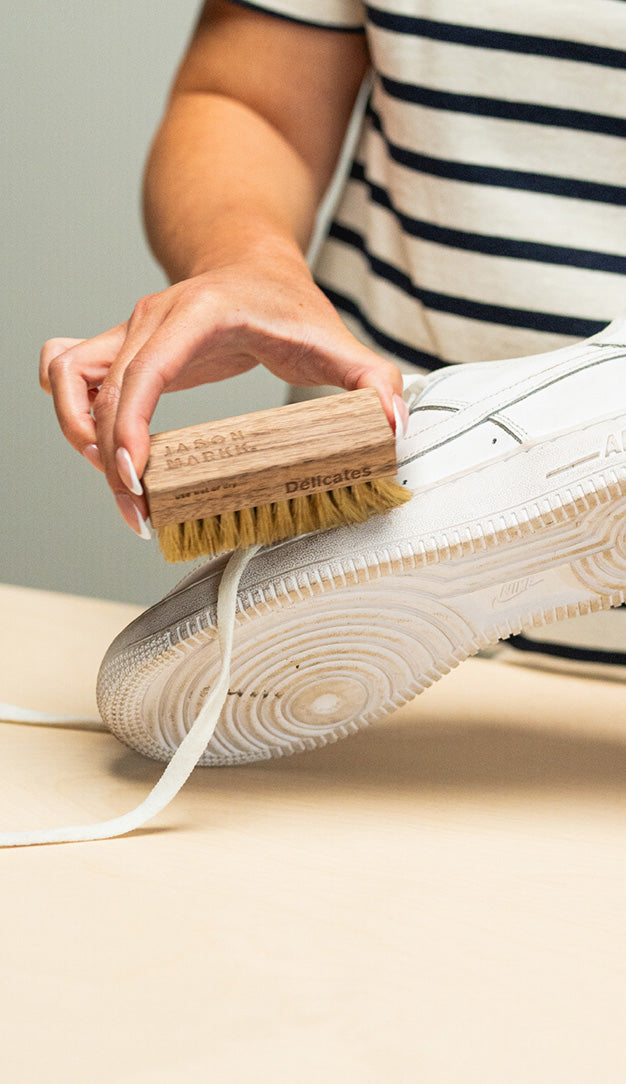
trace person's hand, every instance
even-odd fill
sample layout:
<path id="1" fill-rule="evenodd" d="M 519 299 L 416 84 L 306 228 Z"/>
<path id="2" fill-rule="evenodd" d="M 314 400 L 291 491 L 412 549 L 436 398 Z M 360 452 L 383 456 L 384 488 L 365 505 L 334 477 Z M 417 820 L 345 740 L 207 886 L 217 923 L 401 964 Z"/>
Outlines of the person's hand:
<path id="1" fill-rule="evenodd" d="M 125 521 L 139 534 L 149 538 L 146 522 L 149 512 L 140 482 L 149 454 L 149 424 L 161 394 L 220 380 L 262 365 L 292 385 L 334 385 L 348 390 L 375 387 L 391 425 L 395 427 L 394 417 L 406 421 L 401 375 L 396 366 L 373 353 L 351 335 L 328 300 L 315 285 L 304 262 L 281 254 L 280 260 L 258 259 L 214 268 L 140 300 L 128 320 L 89 340 L 53 338 L 41 350 L 40 383 L 51 394 L 62 431 L 73 447 L 105 474 Z"/>

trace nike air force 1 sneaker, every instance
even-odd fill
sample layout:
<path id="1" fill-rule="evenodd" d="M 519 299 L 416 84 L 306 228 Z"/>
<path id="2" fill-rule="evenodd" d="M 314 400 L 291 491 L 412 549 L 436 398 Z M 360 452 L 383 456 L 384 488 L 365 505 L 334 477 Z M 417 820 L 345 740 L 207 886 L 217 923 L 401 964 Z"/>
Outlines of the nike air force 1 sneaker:
<path id="1" fill-rule="evenodd" d="M 519 359 L 447 367 L 426 378 L 405 378 L 405 396 L 410 412 L 408 431 L 397 438 L 398 477 L 412 494 L 410 502 L 363 525 L 313 534 L 260 551 L 248 564 L 239 587 L 230 686 L 218 725 L 199 763 L 206 765 L 234 765 L 316 748 L 350 734 L 390 712 L 431 685 L 467 657 L 507 637 L 567 618 L 623 604 L 626 590 L 626 318 L 583 343 L 548 354 Z M 216 635 L 216 597 L 226 558 L 218 558 L 194 570 L 165 598 L 143 614 L 116 638 L 102 662 L 97 695 L 103 718 L 117 737 L 150 758 L 169 760 L 193 724 L 221 666 Z"/>

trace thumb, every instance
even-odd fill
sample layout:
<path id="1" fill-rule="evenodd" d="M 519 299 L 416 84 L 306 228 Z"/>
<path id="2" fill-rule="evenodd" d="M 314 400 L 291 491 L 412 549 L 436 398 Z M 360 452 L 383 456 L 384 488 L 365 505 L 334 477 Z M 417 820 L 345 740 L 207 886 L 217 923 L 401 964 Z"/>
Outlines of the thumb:
<path id="1" fill-rule="evenodd" d="M 344 384 L 346 390 L 373 388 L 377 391 L 385 414 L 395 433 L 398 416 L 403 431 L 408 421 L 408 409 L 402 398 L 403 386 L 402 374 L 395 364 L 364 348 L 364 352 L 358 363 L 351 366 L 346 370 Z"/>

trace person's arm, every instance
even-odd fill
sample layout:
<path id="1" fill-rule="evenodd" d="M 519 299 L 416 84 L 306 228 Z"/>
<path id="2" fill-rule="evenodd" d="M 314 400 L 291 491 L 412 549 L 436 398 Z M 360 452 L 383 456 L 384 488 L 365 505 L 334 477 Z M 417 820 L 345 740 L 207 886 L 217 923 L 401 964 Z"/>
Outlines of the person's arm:
<path id="1" fill-rule="evenodd" d="M 125 449 L 139 477 L 149 454 L 149 423 L 161 393 L 233 376 L 260 363 L 292 384 L 333 384 L 347 389 L 376 386 L 389 419 L 393 418 L 392 396 L 402 390 L 399 370 L 360 344 L 347 330 L 332 306 L 314 284 L 303 257 L 321 197 L 332 174 L 351 110 L 369 61 L 364 35 L 307 27 L 219 0 L 206 6 L 180 70 L 146 169 L 145 203 L 148 238 L 174 285 L 137 303 L 130 319 L 96 338 L 83 341 L 51 340 L 42 348 L 41 385 L 52 393 L 62 430 L 74 447 L 96 463 L 98 454 L 126 521 L 137 530 L 136 510 L 146 517 L 145 499 L 133 484 Z"/>
<path id="2" fill-rule="evenodd" d="M 246 219 L 259 236 L 281 235 L 302 250 L 309 240 L 317 205 L 331 177 L 355 99 L 369 62 L 364 34 L 316 29 L 222 2 L 206 6 L 174 85 L 169 106 L 151 152 L 146 173 L 145 202 L 147 228 L 155 253 L 174 282 L 212 266 L 220 235 L 226 235 L 229 250 Z"/>

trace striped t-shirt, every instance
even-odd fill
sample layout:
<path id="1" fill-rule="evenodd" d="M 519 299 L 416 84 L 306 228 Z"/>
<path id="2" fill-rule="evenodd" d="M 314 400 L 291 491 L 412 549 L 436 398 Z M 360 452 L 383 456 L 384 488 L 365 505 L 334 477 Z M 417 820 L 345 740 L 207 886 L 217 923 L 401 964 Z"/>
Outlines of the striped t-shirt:
<path id="1" fill-rule="evenodd" d="M 355 0 L 264 0 L 247 5 L 318 26 L 366 34 L 373 67 L 373 82 L 354 156 L 315 268 L 317 280 L 360 340 L 385 355 L 432 370 L 442 363 L 517 356 L 551 349 L 596 332 L 626 307 L 626 0 L 380 0 L 371 5 Z"/>

